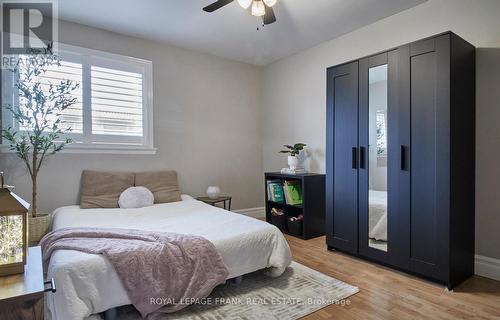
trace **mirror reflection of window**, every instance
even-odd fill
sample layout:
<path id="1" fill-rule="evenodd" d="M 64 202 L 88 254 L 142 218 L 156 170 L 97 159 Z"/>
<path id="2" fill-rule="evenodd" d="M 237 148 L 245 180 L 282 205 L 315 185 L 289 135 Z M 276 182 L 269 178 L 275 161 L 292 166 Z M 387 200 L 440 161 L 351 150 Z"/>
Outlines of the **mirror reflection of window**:
<path id="1" fill-rule="evenodd" d="M 369 145 L 368 149 L 369 177 L 369 238 L 369 247 L 387 252 L 387 170 L 388 148 L 388 137 L 387 98 L 388 94 L 387 87 L 387 64 L 375 67 L 369 69 Z"/>
<path id="2" fill-rule="evenodd" d="M 387 119 L 386 121 L 387 115 L 387 110 L 381 109 L 376 112 L 376 130 L 377 134 L 376 139 L 377 139 L 376 143 L 377 153 L 377 167 L 386 167 L 387 165 Z"/>

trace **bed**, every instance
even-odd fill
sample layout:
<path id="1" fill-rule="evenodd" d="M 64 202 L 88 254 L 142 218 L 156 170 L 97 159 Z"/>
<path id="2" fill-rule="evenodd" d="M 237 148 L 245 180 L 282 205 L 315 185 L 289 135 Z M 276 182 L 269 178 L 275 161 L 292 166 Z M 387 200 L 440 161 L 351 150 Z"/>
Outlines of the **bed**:
<path id="1" fill-rule="evenodd" d="M 387 241 L 387 192 L 383 191 L 369 190 L 369 238 L 379 241 Z"/>
<path id="2" fill-rule="evenodd" d="M 220 253 L 229 271 L 228 279 L 235 278 L 265 268 L 270 276 L 278 276 L 291 264 L 291 253 L 285 238 L 277 228 L 265 222 L 208 205 L 187 195 L 182 195 L 182 201 L 158 204 L 149 207 L 137 209 L 82 209 L 78 206 L 63 207 L 55 210 L 53 220 L 53 230 L 71 227 L 119 228 L 163 232 L 172 232 L 202 236 L 211 241 Z M 59 250 L 52 255 L 48 268 L 48 277 L 55 279 L 58 289 L 55 294 L 46 296 L 47 318 L 55 320 L 67 320 L 98 319 L 96 314 L 116 307 L 131 304 L 116 273 L 111 265 L 103 256 L 68 250 Z"/>

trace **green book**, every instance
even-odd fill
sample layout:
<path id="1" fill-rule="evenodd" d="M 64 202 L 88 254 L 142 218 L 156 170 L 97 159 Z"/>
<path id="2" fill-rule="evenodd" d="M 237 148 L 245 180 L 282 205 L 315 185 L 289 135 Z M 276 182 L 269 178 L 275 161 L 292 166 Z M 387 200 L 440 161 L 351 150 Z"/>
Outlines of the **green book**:
<path id="1" fill-rule="evenodd" d="M 272 186 L 272 191 L 274 202 L 284 202 L 284 194 L 283 189 L 281 183 L 273 183 Z"/>
<path id="2" fill-rule="evenodd" d="M 286 203 L 292 205 L 301 205 L 303 202 L 302 193 L 300 185 L 300 182 L 296 181 L 285 181 L 284 190 L 285 191 Z"/>
<path id="3" fill-rule="evenodd" d="M 282 186 L 280 180 L 269 180 L 267 183 L 268 200 L 275 202 L 284 202 L 284 195 Z"/>

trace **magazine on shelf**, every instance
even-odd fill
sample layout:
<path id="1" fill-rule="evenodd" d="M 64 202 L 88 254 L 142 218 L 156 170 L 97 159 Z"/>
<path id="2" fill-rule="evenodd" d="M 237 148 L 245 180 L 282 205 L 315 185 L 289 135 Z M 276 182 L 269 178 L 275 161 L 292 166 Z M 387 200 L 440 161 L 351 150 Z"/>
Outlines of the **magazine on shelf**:
<path id="1" fill-rule="evenodd" d="M 281 203 L 284 202 L 284 193 L 282 184 L 281 180 L 270 180 L 268 181 L 267 182 L 267 186 L 268 200 Z"/>
<path id="2" fill-rule="evenodd" d="M 283 187 L 286 201 L 287 204 L 292 205 L 302 205 L 303 201 L 302 194 L 301 185 L 300 181 L 290 181 L 286 180 Z"/>

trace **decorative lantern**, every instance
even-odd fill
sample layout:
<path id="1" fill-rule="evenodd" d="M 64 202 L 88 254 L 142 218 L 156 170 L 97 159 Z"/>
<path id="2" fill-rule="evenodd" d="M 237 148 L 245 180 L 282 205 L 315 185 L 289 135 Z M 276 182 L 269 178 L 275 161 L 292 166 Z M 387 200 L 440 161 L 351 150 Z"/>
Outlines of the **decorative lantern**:
<path id="1" fill-rule="evenodd" d="M 3 276 L 23 273 L 26 261 L 27 249 L 27 216 L 29 204 L 9 190 L 10 187 L 4 185 L 3 178 L 3 173 L 1 173 L 0 198 L 0 276 Z"/>

